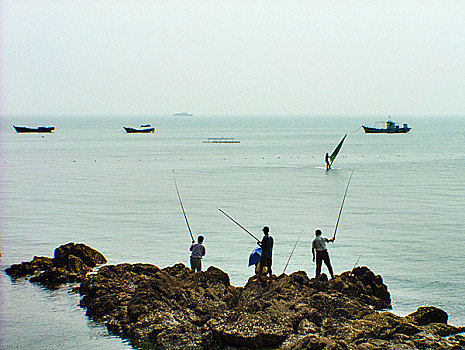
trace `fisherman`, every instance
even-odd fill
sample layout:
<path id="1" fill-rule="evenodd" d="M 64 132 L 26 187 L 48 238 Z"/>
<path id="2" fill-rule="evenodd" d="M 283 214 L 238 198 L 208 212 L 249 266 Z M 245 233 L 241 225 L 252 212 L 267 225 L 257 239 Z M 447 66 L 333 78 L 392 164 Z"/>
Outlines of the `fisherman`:
<path id="1" fill-rule="evenodd" d="M 192 251 L 190 258 L 191 270 L 194 272 L 198 272 L 202 270 L 202 257 L 206 255 L 206 250 L 202 243 L 203 243 L 204 239 L 204 237 L 202 236 L 198 236 L 198 243 L 192 242 L 192 244 L 190 248 L 190 251 Z"/>
<path id="2" fill-rule="evenodd" d="M 325 156 L 326 169 L 327 171 L 331 169 L 330 158 L 329 154 L 327 152 Z"/>
<path id="3" fill-rule="evenodd" d="M 323 260 L 332 278 L 334 277 L 333 271 L 330 260 L 326 245 L 327 242 L 334 242 L 334 237 L 329 239 L 320 235 L 323 233 L 318 228 L 315 232 L 315 237 L 312 243 L 312 249 L 313 261 L 314 263 L 316 258 L 316 271 L 315 278 L 318 280 L 321 270 Z"/>
<path id="4" fill-rule="evenodd" d="M 272 278 L 272 253 L 274 240 L 269 234 L 269 227 L 265 226 L 262 230 L 264 234 L 262 241 L 257 243 L 261 246 L 262 250 L 261 258 L 259 264 L 258 283 L 260 283 L 262 276 L 264 273 L 266 279 L 266 275 L 269 274 L 269 281 L 271 284 Z M 265 273 L 262 272 L 266 266 L 267 269 Z"/>

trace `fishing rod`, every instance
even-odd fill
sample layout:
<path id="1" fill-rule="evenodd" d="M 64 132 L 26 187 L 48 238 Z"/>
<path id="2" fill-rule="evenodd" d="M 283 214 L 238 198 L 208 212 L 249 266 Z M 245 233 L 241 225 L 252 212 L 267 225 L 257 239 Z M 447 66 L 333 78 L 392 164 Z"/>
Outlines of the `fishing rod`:
<path id="1" fill-rule="evenodd" d="M 303 232 L 303 230 L 302 230 L 296 242 L 295 243 L 295 244 L 288 259 L 283 271 L 283 275 L 284 274 L 289 263 L 295 249 L 298 243 Z"/>
<path id="2" fill-rule="evenodd" d="M 353 271 L 358 263 L 360 259 L 361 258 L 363 253 L 361 253 L 354 265 L 352 269 L 350 274 L 348 275 L 351 276 L 352 276 L 353 272 Z"/>
<path id="3" fill-rule="evenodd" d="M 257 238 L 250 232 L 239 223 L 230 216 L 223 211 L 222 209 L 218 209 L 218 210 L 232 221 L 246 232 L 251 236 L 258 242 L 260 242 L 261 241 Z"/>
<path id="4" fill-rule="evenodd" d="M 185 212 L 181 198 L 179 192 L 177 184 L 175 177 L 175 173 L 173 169 L 173 175 L 174 183 L 176 188 L 177 194 L 182 210 L 187 226 L 193 243 L 195 242 L 190 226 Z"/>
<path id="5" fill-rule="evenodd" d="M 334 242 L 335 238 L 338 226 L 342 212 L 345 200 L 350 183 L 351 179 L 355 169 L 355 165 L 354 167 L 348 181 L 344 196 L 343 197 L 342 203 L 339 212 L 338 217 L 335 228 L 333 236 L 333 240 Z"/>

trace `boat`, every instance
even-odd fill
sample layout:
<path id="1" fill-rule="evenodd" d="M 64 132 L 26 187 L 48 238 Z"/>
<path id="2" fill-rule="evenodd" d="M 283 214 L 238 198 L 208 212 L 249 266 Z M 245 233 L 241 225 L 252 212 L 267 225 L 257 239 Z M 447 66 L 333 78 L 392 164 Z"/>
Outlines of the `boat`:
<path id="1" fill-rule="evenodd" d="M 193 114 L 185 112 L 181 112 L 179 113 L 174 113 L 173 116 L 185 116 L 183 117 L 189 116 L 193 116 Z"/>
<path id="2" fill-rule="evenodd" d="M 233 138 L 228 138 L 223 137 L 219 138 L 208 138 L 208 139 L 203 141 L 203 143 L 240 143 L 240 140 L 236 140 Z"/>
<path id="3" fill-rule="evenodd" d="M 394 122 L 389 119 L 386 123 L 386 128 L 382 128 L 368 127 L 364 125 L 362 125 L 363 130 L 364 129 L 365 133 L 406 133 L 410 131 L 412 129 L 405 123 L 404 122 L 403 127 L 400 127 Z"/>
<path id="4" fill-rule="evenodd" d="M 55 129 L 55 127 L 50 127 L 40 126 L 36 128 L 34 128 L 18 126 L 13 125 L 13 126 L 17 133 L 50 133 L 54 131 Z"/>
<path id="5" fill-rule="evenodd" d="M 127 133 L 153 133 L 155 130 L 156 129 L 150 126 L 152 125 L 148 124 L 143 124 L 145 125 L 141 125 L 139 129 L 134 128 L 130 127 L 123 126 L 123 127 Z"/>

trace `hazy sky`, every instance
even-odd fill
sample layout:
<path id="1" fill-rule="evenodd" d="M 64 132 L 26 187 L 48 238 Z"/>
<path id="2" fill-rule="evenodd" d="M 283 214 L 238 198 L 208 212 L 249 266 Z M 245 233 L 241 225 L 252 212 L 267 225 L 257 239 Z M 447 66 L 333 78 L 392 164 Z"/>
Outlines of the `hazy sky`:
<path id="1" fill-rule="evenodd" d="M 416 1 L 309 1 L 258 1 L 104 0 L 60 0 L 0 0 L 0 113 L 34 115 L 160 115 L 186 111 L 201 115 L 277 114 L 308 115 L 465 115 L 465 1 L 430 0 Z"/>

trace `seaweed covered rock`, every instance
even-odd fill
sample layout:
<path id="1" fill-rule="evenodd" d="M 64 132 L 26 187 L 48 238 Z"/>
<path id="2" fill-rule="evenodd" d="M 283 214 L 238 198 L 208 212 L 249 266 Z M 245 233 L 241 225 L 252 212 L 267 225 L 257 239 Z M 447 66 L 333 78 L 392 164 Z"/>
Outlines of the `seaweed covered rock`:
<path id="1" fill-rule="evenodd" d="M 100 264 L 103 264 L 107 262 L 106 258 L 102 254 L 96 250 L 84 244 L 80 243 L 76 244 L 72 242 L 61 246 L 55 249 L 54 254 L 53 262 L 54 266 L 61 267 L 73 268 L 73 265 L 70 266 L 70 257 L 73 256 L 81 260 L 84 265 L 89 268 L 92 268 Z"/>
<path id="2" fill-rule="evenodd" d="M 19 278 L 23 277 L 36 275 L 47 269 L 51 268 L 53 265 L 53 259 L 48 257 L 41 257 L 36 256 L 29 262 L 23 262 L 19 264 L 14 264 L 5 270 L 8 275 L 13 278 Z"/>
<path id="3" fill-rule="evenodd" d="M 90 275 L 81 283 L 80 294 L 84 296 L 81 300 L 81 306 L 87 308 L 86 314 L 91 318 L 98 321 L 105 321 L 109 330 L 132 340 L 138 344 L 153 343 L 163 347 L 170 348 L 176 345 L 182 348 L 191 346 L 201 341 L 201 327 L 210 319 L 218 316 L 235 305 L 235 288 L 230 285 L 229 276 L 219 269 L 211 267 L 206 271 L 194 276 L 188 268 L 181 264 L 161 269 L 151 264 L 120 264 L 102 267 L 97 274 Z"/>
<path id="4" fill-rule="evenodd" d="M 253 276 L 244 287 L 231 287 L 227 273 L 211 266 L 207 271 L 194 274 L 183 263 L 162 269 L 150 264 L 121 264 L 112 266 L 103 266 L 97 274 L 88 275 L 81 284 L 81 306 L 87 308 L 86 315 L 97 321 L 104 322 L 110 331 L 130 340 L 137 347 L 176 349 L 242 349 L 247 348 L 274 349 L 453 349 L 465 340 L 459 333 L 463 329 L 443 324 L 420 325 L 411 317 L 401 317 L 385 311 L 381 312 L 375 309 L 388 309 L 391 305 L 390 295 L 381 278 L 365 267 L 346 272 L 326 282 L 312 280 L 302 271 L 276 277 L 268 284 L 259 284 Z M 446 334 L 456 334 L 452 339 L 445 338 Z"/>
<path id="5" fill-rule="evenodd" d="M 13 278 L 30 275 L 30 281 L 52 286 L 75 281 L 80 282 L 79 291 L 82 297 L 80 303 L 89 318 L 104 323 L 109 331 L 129 340 L 136 348 L 173 349 L 278 349 L 284 350 L 311 349 L 369 350 L 374 349 L 462 349 L 465 345 L 464 328 L 447 325 L 448 316 L 445 311 L 431 306 L 420 308 L 403 318 L 385 310 L 392 308 L 390 294 L 381 277 L 366 267 L 360 267 L 336 276 L 330 280 L 309 278 L 303 270 L 287 275 L 274 276 L 271 283 L 260 283 L 252 276 L 244 287 L 232 287 L 228 274 L 214 266 L 195 274 L 181 263 L 163 269 L 151 264 L 130 264 L 104 265 L 94 274 L 87 274 L 95 265 L 107 262 L 103 255 L 91 248 L 81 244 L 69 243 L 55 249 L 54 258 L 34 257 L 33 261 L 11 266 L 6 272 Z"/>
<path id="6" fill-rule="evenodd" d="M 366 267 L 356 267 L 350 272 L 345 272 L 329 281 L 328 286 L 329 290 L 339 291 L 348 297 L 355 298 L 374 307 L 376 310 L 391 309 L 391 301 L 390 294 L 380 275 L 376 275 Z"/>
<path id="7" fill-rule="evenodd" d="M 238 311 L 232 311 L 221 315 L 221 317 L 210 320 L 207 325 L 211 332 L 215 342 L 219 344 L 223 344 L 240 348 L 256 348 L 278 346 L 292 333 L 293 329 L 285 322 L 281 323 L 277 317 L 262 311 L 255 313 L 250 313 Z"/>
<path id="8" fill-rule="evenodd" d="M 32 282 L 39 283 L 51 288 L 56 287 L 64 283 L 81 281 L 96 265 L 106 263 L 106 259 L 101 253 L 94 249 L 83 244 L 68 243 L 55 249 L 54 258 L 36 256 L 29 262 L 23 262 L 20 264 L 15 264 L 6 269 L 6 273 L 13 278 L 27 277 Z"/>
<path id="9" fill-rule="evenodd" d="M 412 322 L 421 326 L 426 325 L 433 323 L 442 323 L 447 324 L 448 316 L 446 312 L 438 308 L 431 306 L 421 306 L 414 312 L 406 316 L 413 321 Z"/>

